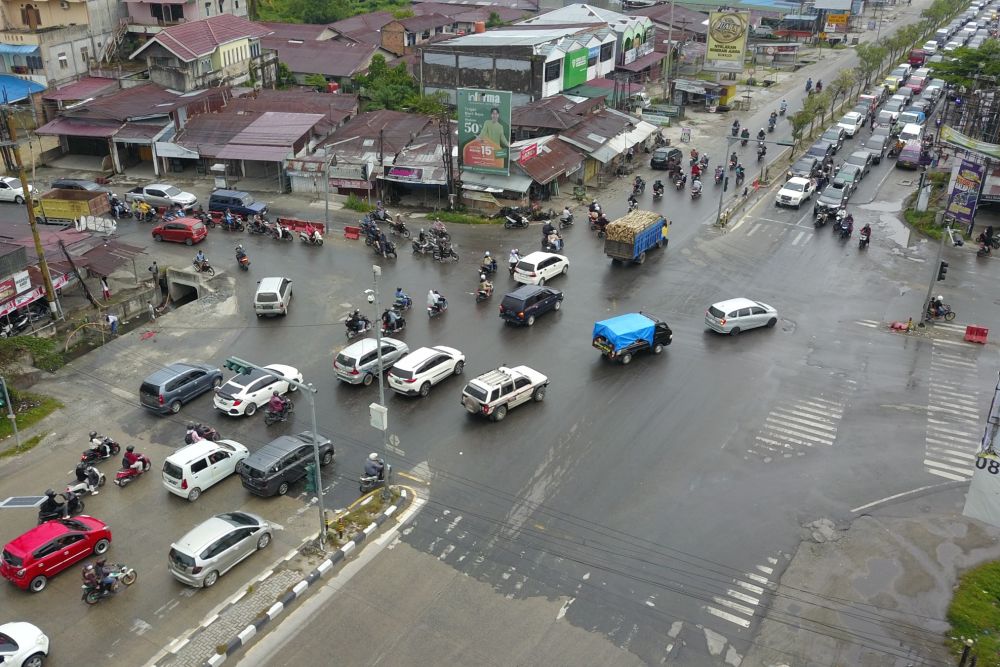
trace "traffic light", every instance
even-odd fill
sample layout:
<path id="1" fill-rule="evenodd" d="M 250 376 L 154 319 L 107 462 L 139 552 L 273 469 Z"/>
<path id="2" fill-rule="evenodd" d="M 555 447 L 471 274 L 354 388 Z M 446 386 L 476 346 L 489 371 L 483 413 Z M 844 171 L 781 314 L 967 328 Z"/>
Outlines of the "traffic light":
<path id="1" fill-rule="evenodd" d="M 318 488 L 315 464 L 311 463 L 305 466 L 306 479 L 305 484 L 305 490 L 308 492 L 316 492 Z"/>
<path id="2" fill-rule="evenodd" d="M 949 264 L 945 261 L 941 261 L 939 267 L 937 277 L 937 281 L 941 281 L 945 280 L 945 278 Z"/>
<path id="3" fill-rule="evenodd" d="M 234 357 L 230 357 L 224 362 L 224 367 L 237 373 L 248 375 L 252 373 L 252 367 L 242 360 Z"/>

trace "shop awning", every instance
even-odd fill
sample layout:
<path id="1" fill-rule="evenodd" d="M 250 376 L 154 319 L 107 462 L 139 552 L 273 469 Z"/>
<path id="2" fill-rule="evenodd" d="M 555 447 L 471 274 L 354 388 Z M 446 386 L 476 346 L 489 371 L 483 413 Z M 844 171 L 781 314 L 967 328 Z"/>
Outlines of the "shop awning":
<path id="1" fill-rule="evenodd" d="M 231 144 L 222 148 L 214 157 L 224 159 L 234 159 L 258 161 L 279 162 L 283 162 L 287 156 L 292 151 L 291 147 L 271 146 L 256 146 L 237 144 Z"/>
<path id="2" fill-rule="evenodd" d="M 628 64 L 618 66 L 617 69 L 635 72 L 640 72 L 660 62 L 665 58 L 667 54 L 657 52 L 653 52 L 643 56 Z"/>
<path id="3" fill-rule="evenodd" d="M 521 168 L 538 184 L 544 185 L 554 180 L 565 173 L 571 173 L 575 171 L 582 165 L 583 156 L 566 142 L 553 139 L 538 148 L 538 154 L 521 164 Z"/>
<path id="4" fill-rule="evenodd" d="M 591 157 L 605 164 L 609 163 L 614 157 L 625 153 L 629 148 L 645 141 L 657 128 L 648 122 L 640 121 L 634 128 L 613 137 L 591 153 Z"/>
<path id="5" fill-rule="evenodd" d="M 29 55 L 38 51 L 39 49 L 38 45 L 28 45 L 0 44 L 0 54 L 21 55 Z"/>
<path id="6" fill-rule="evenodd" d="M 114 137 L 114 141 L 120 143 L 129 143 L 147 145 L 151 145 L 156 136 L 162 134 L 167 127 L 167 124 L 156 124 L 146 123 L 128 122 L 120 128 Z"/>
<path id="7" fill-rule="evenodd" d="M 694 94 L 703 95 L 707 94 L 707 90 L 716 90 L 720 86 L 704 81 L 697 81 L 681 79 L 676 79 L 674 82 L 675 89 Z"/>
<path id="8" fill-rule="evenodd" d="M 461 176 L 463 189 L 483 192 L 498 193 L 506 191 L 525 194 L 531 185 L 532 177 L 518 173 L 512 173 L 508 176 L 476 173 L 476 172 L 463 171 Z"/>
<path id="9" fill-rule="evenodd" d="M 96 123 L 64 117 L 59 117 L 37 129 L 35 133 L 39 135 L 72 136 L 99 137 L 109 137 L 115 134 L 121 126 L 120 124 L 109 125 Z"/>

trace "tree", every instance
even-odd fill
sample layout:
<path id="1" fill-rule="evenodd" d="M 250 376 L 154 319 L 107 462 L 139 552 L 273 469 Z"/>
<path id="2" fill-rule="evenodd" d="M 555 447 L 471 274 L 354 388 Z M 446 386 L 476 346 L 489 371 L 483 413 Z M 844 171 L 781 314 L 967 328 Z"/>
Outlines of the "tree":
<path id="1" fill-rule="evenodd" d="M 837 101 L 840 96 L 846 97 L 852 89 L 855 82 L 855 74 L 853 70 L 841 70 L 836 77 L 830 84 L 827 89 L 831 95 L 831 105 L 830 109 L 832 114 Z"/>
<path id="2" fill-rule="evenodd" d="M 439 91 L 428 95 L 422 95 L 416 94 L 409 97 L 401 106 L 401 108 L 412 113 L 427 115 L 436 115 L 446 110 L 447 96 L 444 92 Z"/>
<path id="3" fill-rule="evenodd" d="M 275 87 L 281 89 L 296 85 L 296 81 L 293 74 L 290 69 L 285 63 L 279 62 L 278 64 Z"/>
<path id="4" fill-rule="evenodd" d="M 791 132 L 795 147 L 797 149 L 807 126 L 811 127 L 815 116 L 806 108 L 797 112 L 789 115 L 788 119 L 792 127 Z"/>
<path id="5" fill-rule="evenodd" d="M 953 59 L 931 65 L 934 76 L 938 77 L 948 83 L 968 89 L 976 88 L 983 84 L 976 82 L 984 77 L 1000 77 L 1000 41 L 993 39 L 988 39 L 977 50 L 965 47 L 958 48 L 950 54 Z"/>
<path id="6" fill-rule="evenodd" d="M 391 10 L 391 14 L 395 19 L 400 20 L 408 18 L 415 16 L 413 9 L 410 7 L 402 7 Z"/>
<path id="7" fill-rule="evenodd" d="M 261 20 L 280 21 L 284 22 L 322 24 L 335 22 L 354 15 L 355 11 L 349 0 L 272 0 L 268 2 L 259 2 L 256 8 Z"/>
<path id="8" fill-rule="evenodd" d="M 311 86 L 320 92 L 325 92 L 327 87 L 327 80 L 322 74 L 309 74 L 304 77 L 305 85 Z"/>
<path id="9" fill-rule="evenodd" d="M 354 77 L 354 82 L 365 100 L 364 110 L 390 109 L 395 110 L 402 109 L 408 100 L 412 100 L 414 96 L 420 97 L 416 82 L 408 72 L 403 64 L 390 68 L 382 54 L 375 54 L 372 59 L 367 73 Z"/>
<path id="10" fill-rule="evenodd" d="M 821 93 L 815 93 L 807 97 L 804 103 L 804 108 L 810 115 L 810 124 L 809 129 L 811 135 L 814 130 L 814 126 L 817 119 L 822 125 L 825 121 L 825 116 L 829 98 L 829 93 L 825 90 Z"/>
<path id="11" fill-rule="evenodd" d="M 887 51 L 884 46 L 871 43 L 861 43 L 856 47 L 856 51 L 859 61 L 859 66 L 866 85 L 870 83 L 872 76 L 878 72 L 887 55 Z"/>
<path id="12" fill-rule="evenodd" d="M 500 16 L 497 12 L 493 11 L 490 14 L 486 22 L 486 28 L 495 28 L 503 26 L 504 22 Z"/>

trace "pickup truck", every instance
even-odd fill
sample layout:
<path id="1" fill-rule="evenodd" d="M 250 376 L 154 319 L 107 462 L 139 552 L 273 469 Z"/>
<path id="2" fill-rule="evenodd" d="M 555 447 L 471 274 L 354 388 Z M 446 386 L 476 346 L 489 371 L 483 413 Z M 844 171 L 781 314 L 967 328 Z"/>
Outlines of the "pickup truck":
<path id="1" fill-rule="evenodd" d="M 175 204 L 179 204 L 186 209 L 193 207 L 197 202 L 196 196 L 190 193 L 182 191 L 170 184 L 152 184 L 145 186 L 140 186 L 128 191 L 125 196 L 126 202 L 144 201 L 152 207 L 169 207 Z"/>
<path id="2" fill-rule="evenodd" d="M 604 251 L 614 262 L 629 261 L 639 264 L 644 263 L 647 251 L 655 247 L 660 248 L 667 246 L 670 222 L 661 214 L 649 211 L 635 210 L 608 224 L 605 229 L 605 237 Z"/>
<path id="3" fill-rule="evenodd" d="M 463 391 L 461 403 L 470 414 L 481 414 L 495 421 L 502 421 L 510 409 L 532 400 L 538 402 L 543 401 L 549 380 L 545 375 L 527 366 L 502 367 L 489 371 L 469 381 Z"/>
<path id="4" fill-rule="evenodd" d="M 600 350 L 607 359 L 629 364 L 636 352 L 651 351 L 655 354 L 660 354 L 665 346 L 672 342 L 672 330 L 665 322 L 641 313 L 630 313 L 594 323 L 592 346 Z"/>

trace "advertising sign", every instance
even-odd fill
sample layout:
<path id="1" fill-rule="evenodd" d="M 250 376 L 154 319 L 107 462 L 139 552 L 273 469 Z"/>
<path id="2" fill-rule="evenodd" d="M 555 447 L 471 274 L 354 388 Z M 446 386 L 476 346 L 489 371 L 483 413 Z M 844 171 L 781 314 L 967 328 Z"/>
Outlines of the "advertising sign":
<path id="1" fill-rule="evenodd" d="M 849 14 L 828 14 L 826 18 L 826 23 L 833 25 L 840 25 L 847 26 Z"/>
<path id="2" fill-rule="evenodd" d="M 29 273 L 26 271 L 21 271 L 14 274 L 13 277 L 15 284 L 16 292 L 19 294 L 31 288 L 31 283 Z"/>
<path id="3" fill-rule="evenodd" d="M 727 61 L 737 61 L 742 63 L 746 46 L 748 26 L 750 16 L 749 12 L 716 11 L 710 13 L 707 45 L 706 60 Z"/>
<path id="4" fill-rule="evenodd" d="M 567 89 L 586 82 L 587 78 L 587 74 L 589 51 L 588 47 L 568 52 L 564 59 L 563 86 L 563 90 Z"/>
<path id="5" fill-rule="evenodd" d="M 1000 145 L 976 140 L 961 133 L 950 126 L 945 125 L 941 130 L 939 136 L 941 141 L 992 157 L 996 159 L 1000 159 Z"/>
<path id="6" fill-rule="evenodd" d="M 462 88 L 457 90 L 458 136 L 458 150 L 462 168 L 472 172 L 508 175 L 510 154 L 511 92 Z M 588 49 L 582 49 L 584 78 L 586 74 Z"/>
<path id="7" fill-rule="evenodd" d="M 977 201 L 983 178 L 984 170 L 983 165 L 963 160 L 957 168 L 957 172 L 953 178 L 952 190 L 949 196 L 948 203 L 945 214 L 953 219 L 966 225 L 971 225 L 973 220 Z"/>
<path id="8" fill-rule="evenodd" d="M 518 161 L 521 165 L 537 155 L 537 150 L 538 146 L 536 142 L 522 147 L 520 153 Z"/>

